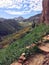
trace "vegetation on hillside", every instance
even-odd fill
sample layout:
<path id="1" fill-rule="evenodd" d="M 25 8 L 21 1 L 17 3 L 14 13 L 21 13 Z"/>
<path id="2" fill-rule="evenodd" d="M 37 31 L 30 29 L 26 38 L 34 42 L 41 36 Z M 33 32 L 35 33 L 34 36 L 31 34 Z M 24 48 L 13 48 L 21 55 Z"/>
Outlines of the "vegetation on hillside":
<path id="1" fill-rule="evenodd" d="M 20 25 L 16 20 L 12 19 L 3 19 L 5 20 L 0 20 L 0 35 L 1 37 L 7 35 L 11 34 L 23 28 L 21 25 L 20 27 Z"/>
<path id="2" fill-rule="evenodd" d="M 0 48 L 3 48 L 5 45 L 10 44 L 20 38 L 21 38 L 31 30 L 31 26 L 27 26 L 29 27 L 26 27 L 19 31 L 9 35 L 5 36 L 1 42 L 0 43 Z"/>
<path id="3" fill-rule="evenodd" d="M 23 37 L 12 43 L 11 45 L 4 49 L 0 49 L 0 65 L 10 65 L 10 63 L 11 63 L 19 58 L 22 53 L 25 52 L 26 54 L 26 56 L 29 56 L 27 54 L 34 54 L 37 50 L 38 52 L 38 47 L 34 47 L 29 49 L 26 49 L 26 45 L 27 46 L 34 43 L 37 44 L 38 44 L 38 42 L 41 38 L 42 40 L 42 36 L 49 32 L 49 25 L 47 26 L 44 24 L 40 24 L 40 25 L 35 27 L 33 30 L 32 32 L 31 30 L 31 32 L 27 34 Z"/>

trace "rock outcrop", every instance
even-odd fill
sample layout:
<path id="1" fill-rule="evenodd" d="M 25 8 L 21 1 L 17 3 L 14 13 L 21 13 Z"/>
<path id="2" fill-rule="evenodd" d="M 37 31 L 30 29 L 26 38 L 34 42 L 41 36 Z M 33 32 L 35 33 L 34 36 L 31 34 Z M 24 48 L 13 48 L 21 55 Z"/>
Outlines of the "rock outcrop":
<path id="1" fill-rule="evenodd" d="M 49 52 L 45 57 L 42 65 L 49 65 Z"/>
<path id="2" fill-rule="evenodd" d="M 43 0 L 42 3 L 43 10 L 42 13 L 41 21 L 44 23 L 49 24 L 49 0 Z"/>

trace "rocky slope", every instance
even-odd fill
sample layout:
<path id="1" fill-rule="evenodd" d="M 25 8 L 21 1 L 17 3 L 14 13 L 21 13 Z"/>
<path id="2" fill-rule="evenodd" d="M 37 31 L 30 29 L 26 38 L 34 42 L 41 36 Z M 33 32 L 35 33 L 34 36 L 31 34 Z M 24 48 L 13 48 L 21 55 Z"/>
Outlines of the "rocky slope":
<path id="1" fill-rule="evenodd" d="M 39 23 L 40 22 L 40 18 L 41 14 L 41 13 L 34 16 L 32 16 L 27 19 L 23 20 L 23 22 L 32 22 Z"/>
<path id="2" fill-rule="evenodd" d="M 40 53 L 38 53 L 29 57 L 29 59 L 26 59 L 25 57 L 25 53 L 22 53 L 22 54 L 19 58 L 18 62 L 15 62 L 10 65 L 48 65 L 49 65 L 49 41 L 48 43 L 44 43 L 44 44 L 43 46 L 43 41 L 42 43 L 39 47 L 38 45 L 38 48 L 43 51 Z M 45 41 L 49 40 L 49 35 L 47 35 L 42 38 L 47 40 L 45 40 Z M 35 44 L 25 47 L 28 48 L 28 49 L 35 46 Z M 22 64 L 22 63 L 23 63 L 24 64 Z"/>

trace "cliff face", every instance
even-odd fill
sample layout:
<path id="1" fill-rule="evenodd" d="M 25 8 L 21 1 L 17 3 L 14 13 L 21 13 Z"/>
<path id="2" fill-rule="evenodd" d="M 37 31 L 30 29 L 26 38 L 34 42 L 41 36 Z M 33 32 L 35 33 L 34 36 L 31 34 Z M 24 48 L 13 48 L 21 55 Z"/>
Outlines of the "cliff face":
<path id="1" fill-rule="evenodd" d="M 47 24 L 49 24 L 49 0 L 43 0 L 42 5 L 43 8 L 41 20 L 43 20 L 41 21 Z"/>

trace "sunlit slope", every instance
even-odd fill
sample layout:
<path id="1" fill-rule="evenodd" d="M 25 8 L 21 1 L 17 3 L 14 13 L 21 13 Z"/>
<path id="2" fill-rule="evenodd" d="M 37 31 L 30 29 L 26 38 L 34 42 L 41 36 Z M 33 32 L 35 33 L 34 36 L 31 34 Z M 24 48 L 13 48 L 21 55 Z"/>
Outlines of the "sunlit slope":
<path id="1" fill-rule="evenodd" d="M 26 49 L 26 45 L 27 46 L 34 43 L 37 44 L 38 44 L 38 42 L 42 37 L 44 35 L 49 32 L 49 26 L 47 26 L 43 24 L 41 25 L 40 25 L 34 28 L 33 31 L 30 32 L 23 37 L 14 42 L 6 48 L 2 49 L 0 49 L 0 56 L 1 60 L 0 58 L 0 64 L 3 65 L 10 65 L 13 61 L 18 60 L 18 59 L 23 52 L 27 53 L 26 54 L 27 57 L 27 54 L 34 54 L 35 51 L 38 51 L 37 47 L 29 49 Z"/>
<path id="2" fill-rule="evenodd" d="M 11 43 L 24 36 L 27 32 L 31 30 L 31 27 L 29 26 L 27 27 L 26 27 L 19 31 L 8 36 L 4 37 L 4 38 L 0 43 L 1 49 L 4 45 L 9 44 Z"/>

